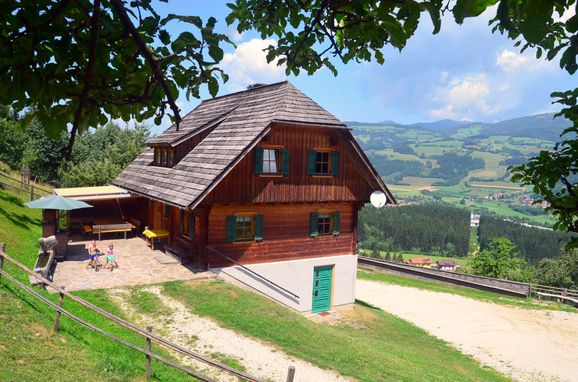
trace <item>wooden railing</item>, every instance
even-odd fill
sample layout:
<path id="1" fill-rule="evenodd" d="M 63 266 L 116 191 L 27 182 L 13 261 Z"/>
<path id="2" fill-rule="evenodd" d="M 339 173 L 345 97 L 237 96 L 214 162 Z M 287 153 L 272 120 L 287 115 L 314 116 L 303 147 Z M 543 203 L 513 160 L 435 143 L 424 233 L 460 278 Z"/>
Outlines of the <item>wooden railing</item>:
<path id="1" fill-rule="evenodd" d="M 151 351 L 151 344 L 154 342 L 168 349 L 204 363 L 221 371 L 226 372 L 247 381 L 264 382 L 260 379 L 244 372 L 237 370 L 217 361 L 185 348 L 153 333 L 152 328 L 148 326 L 146 330 L 134 324 L 124 320 L 94 305 L 89 302 L 66 291 L 64 287 L 59 287 L 49 280 L 36 273 L 5 253 L 5 244 L 0 242 L 0 282 L 3 278 L 13 283 L 56 311 L 54 330 L 56 332 L 59 328 L 61 314 L 66 316 L 92 331 L 96 332 L 127 347 L 145 355 L 146 377 L 150 380 L 151 358 L 179 370 L 201 381 L 211 382 L 214 380 L 189 368 L 167 359 Z M 82 319 L 63 308 L 64 296 L 71 300 L 128 330 L 144 337 L 146 349 L 120 338 Z M 58 305 L 49 300 L 8 273 L 3 269 L 5 260 L 9 262 L 47 286 L 56 290 L 59 294 Z M 294 367 L 290 365 L 286 382 L 292 382 L 295 371 Z"/>
<path id="2" fill-rule="evenodd" d="M 15 191 L 29 195 L 29 200 L 34 200 L 38 196 L 50 195 L 53 192 L 49 190 L 29 182 L 29 183 L 24 182 L 20 179 L 15 178 L 0 172 L 0 187 L 7 187 L 14 191 Z"/>
<path id="3" fill-rule="evenodd" d="M 570 303 L 577 307 L 578 307 L 578 290 L 540 285 L 531 284 L 531 295 L 540 299 L 550 299 L 557 300 L 561 302 L 565 302 Z"/>

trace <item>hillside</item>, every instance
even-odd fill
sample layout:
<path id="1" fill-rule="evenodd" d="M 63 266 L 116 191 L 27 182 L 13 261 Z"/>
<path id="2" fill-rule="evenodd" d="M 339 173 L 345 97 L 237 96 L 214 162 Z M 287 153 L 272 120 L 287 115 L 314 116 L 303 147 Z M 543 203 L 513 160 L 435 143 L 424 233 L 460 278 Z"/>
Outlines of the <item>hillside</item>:
<path id="1" fill-rule="evenodd" d="M 496 214 L 520 221 L 549 226 L 554 222 L 541 208 L 530 205 L 537 196 L 532 194 L 530 189 L 511 183 L 508 167 L 524 163 L 542 150 L 550 149 L 569 123 L 566 119 L 554 118 L 554 114 L 541 114 L 492 123 L 467 122 L 450 120 L 404 125 L 393 122 L 375 123 L 350 122 L 354 135 L 382 177 L 399 200 L 404 201 L 442 200 L 454 204 L 459 204 L 487 214 Z"/>

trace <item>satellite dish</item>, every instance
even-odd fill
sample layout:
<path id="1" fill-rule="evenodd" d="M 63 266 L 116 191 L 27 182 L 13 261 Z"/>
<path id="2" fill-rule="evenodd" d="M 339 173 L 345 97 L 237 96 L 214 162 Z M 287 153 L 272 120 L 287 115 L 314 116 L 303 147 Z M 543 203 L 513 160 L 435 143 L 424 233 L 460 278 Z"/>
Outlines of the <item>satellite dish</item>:
<path id="1" fill-rule="evenodd" d="M 376 191 L 371 194 L 370 199 L 371 204 L 375 207 L 378 208 L 385 206 L 387 199 L 386 195 L 382 192 L 380 191 Z"/>

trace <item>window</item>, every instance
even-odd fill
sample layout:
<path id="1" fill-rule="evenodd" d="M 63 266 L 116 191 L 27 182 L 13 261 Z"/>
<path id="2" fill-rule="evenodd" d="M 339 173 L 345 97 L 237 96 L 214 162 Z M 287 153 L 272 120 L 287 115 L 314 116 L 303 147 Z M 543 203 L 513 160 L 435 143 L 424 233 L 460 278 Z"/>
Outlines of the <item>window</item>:
<path id="1" fill-rule="evenodd" d="M 163 207 L 163 217 L 169 219 L 171 215 L 171 206 L 167 204 L 164 204 Z"/>
<path id="2" fill-rule="evenodd" d="M 309 150 L 308 154 L 307 169 L 308 175 L 313 176 L 336 176 L 339 174 L 340 156 L 340 152 L 336 151 L 332 151 L 325 149 L 320 149 L 318 150 Z"/>
<path id="3" fill-rule="evenodd" d="M 288 174 L 289 168 L 289 152 L 287 149 L 279 147 L 257 147 L 255 150 L 255 174 L 260 175 L 284 175 Z"/>
<path id="4" fill-rule="evenodd" d="M 191 238 L 194 238 L 195 223 L 194 218 L 194 214 L 189 210 L 180 210 L 180 233 Z"/>
<path id="5" fill-rule="evenodd" d="M 235 232 L 237 241 L 244 241 L 253 239 L 254 227 L 254 221 L 253 216 L 236 216 L 236 225 Z"/>
<path id="6" fill-rule="evenodd" d="M 263 149 L 263 173 L 278 173 L 278 168 L 279 168 L 277 160 L 279 156 L 277 149 Z"/>
<path id="7" fill-rule="evenodd" d="M 329 152 L 316 152 L 315 163 L 315 174 L 326 175 L 330 174 L 329 173 Z"/>
<path id="8" fill-rule="evenodd" d="M 332 223 L 331 214 L 319 214 L 318 217 L 318 224 L 317 222 L 318 230 L 318 234 L 321 235 L 328 235 L 331 233 L 331 229 Z"/>
<path id="9" fill-rule="evenodd" d="M 175 159 L 175 150 L 172 148 L 154 148 L 154 163 L 156 166 L 171 167 L 174 165 Z"/>
<path id="10" fill-rule="evenodd" d="M 259 241 L 263 239 L 263 215 L 255 214 L 238 214 L 236 215 L 227 216 L 227 241 L 232 242 L 236 242 Z"/>
<path id="11" fill-rule="evenodd" d="M 335 236 L 340 234 L 340 212 L 336 211 L 320 211 L 318 212 L 312 212 L 310 219 L 310 236 L 314 237 L 330 235 L 334 235 Z"/>

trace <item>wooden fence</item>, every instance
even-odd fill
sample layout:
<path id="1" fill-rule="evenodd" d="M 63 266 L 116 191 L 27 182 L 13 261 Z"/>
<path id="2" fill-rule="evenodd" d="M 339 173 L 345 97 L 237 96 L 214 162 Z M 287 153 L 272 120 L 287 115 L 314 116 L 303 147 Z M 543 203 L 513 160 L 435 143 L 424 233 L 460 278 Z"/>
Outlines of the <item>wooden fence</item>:
<path id="1" fill-rule="evenodd" d="M 96 332 L 127 347 L 145 355 L 145 362 L 146 378 L 150 381 L 151 371 L 151 358 L 179 370 L 200 381 L 213 382 L 213 380 L 189 368 L 167 359 L 155 353 L 151 349 L 154 342 L 168 349 L 204 363 L 221 371 L 226 372 L 246 381 L 263 382 L 261 379 L 230 367 L 217 361 L 183 347 L 155 334 L 150 326 L 145 329 L 120 318 L 94 305 L 89 302 L 66 291 L 64 287 L 59 287 L 49 280 L 36 273 L 5 253 L 5 244 L 0 242 L 0 280 L 5 279 L 16 285 L 56 311 L 54 333 L 59 330 L 61 314 L 66 316 L 92 331 Z M 71 313 L 63 307 L 65 296 L 69 299 L 96 313 L 114 323 L 144 337 L 145 348 L 136 345 L 118 337 L 86 321 Z M 56 290 L 59 294 L 58 303 L 54 303 L 17 279 L 4 270 L 4 264 L 5 260 L 9 262 L 47 286 Z M 292 382 L 295 374 L 295 368 L 290 365 L 286 381 Z"/>
<path id="2" fill-rule="evenodd" d="M 21 179 L 15 178 L 1 172 L 0 173 L 0 187 L 7 187 L 14 191 L 18 192 L 23 193 L 29 196 L 29 200 L 33 200 L 37 197 L 51 194 L 52 191 L 36 185 L 29 181 L 27 182 Z"/>

